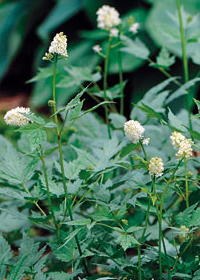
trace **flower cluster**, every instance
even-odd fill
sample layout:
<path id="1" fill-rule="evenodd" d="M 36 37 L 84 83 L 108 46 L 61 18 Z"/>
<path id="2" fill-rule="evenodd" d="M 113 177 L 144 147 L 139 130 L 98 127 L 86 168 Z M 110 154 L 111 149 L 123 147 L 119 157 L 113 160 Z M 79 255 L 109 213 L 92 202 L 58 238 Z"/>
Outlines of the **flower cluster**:
<path id="1" fill-rule="evenodd" d="M 174 131 L 171 135 L 170 137 L 172 144 L 175 148 L 179 148 L 182 141 L 183 142 L 185 140 L 185 136 L 178 132 Z"/>
<path id="2" fill-rule="evenodd" d="M 52 54 L 58 54 L 64 57 L 68 57 L 67 48 L 67 39 L 66 34 L 65 36 L 63 32 L 59 32 L 61 33 L 57 33 L 50 45 L 49 49 L 49 53 L 45 53 L 45 56 L 42 58 L 45 60 L 49 60 L 49 58 L 52 59 Z"/>
<path id="3" fill-rule="evenodd" d="M 130 26 L 129 31 L 133 33 L 134 34 L 136 34 L 138 31 L 139 27 L 139 23 L 137 22 L 134 23 Z"/>
<path id="4" fill-rule="evenodd" d="M 175 148 L 179 149 L 176 155 L 178 159 L 183 157 L 188 158 L 192 157 L 193 151 L 192 147 L 193 141 L 190 139 L 186 139 L 185 136 L 180 133 L 176 132 L 173 132 L 170 137 L 172 144 Z"/>
<path id="5" fill-rule="evenodd" d="M 180 143 L 179 149 L 177 154 L 176 155 L 178 159 L 181 158 L 185 157 L 185 158 L 189 159 L 188 158 L 192 157 L 193 153 L 192 144 L 194 144 L 194 142 L 190 139 L 186 139 Z"/>
<path id="6" fill-rule="evenodd" d="M 28 114 L 32 113 L 30 112 L 30 108 L 18 107 L 17 108 L 10 110 L 5 114 L 4 119 L 7 124 L 13 126 L 23 126 L 28 124 L 29 123 L 29 119 L 23 115 L 21 114 L 23 113 Z"/>
<path id="7" fill-rule="evenodd" d="M 155 175 L 157 177 L 161 176 L 163 174 L 164 168 L 162 159 L 157 157 L 153 157 L 155 158 L 151 158 L 149 165 L 149 174 L 151 175 Z"/>
<path id="8" fill-rule="evenodd" d="M 143 126 L 137 121 L 131 120 L 127 121 L 124 125 L 124 131 L 126 136 L 134 143 L 138 143 L 143 137 L 144 132 L 145 130 Z"/>
<path id="9" fill-rule="evenodd" d="M 107 5 L 103 5 L 102 7 L 98 9 L 97 13 L 97 17 L 98 27 L 101 29 L 106 30 L 110 30 L 114 27 L 118 26 L 120 24 L 121 20 L 120 20 L 118 11 L 114 8 Z"/>

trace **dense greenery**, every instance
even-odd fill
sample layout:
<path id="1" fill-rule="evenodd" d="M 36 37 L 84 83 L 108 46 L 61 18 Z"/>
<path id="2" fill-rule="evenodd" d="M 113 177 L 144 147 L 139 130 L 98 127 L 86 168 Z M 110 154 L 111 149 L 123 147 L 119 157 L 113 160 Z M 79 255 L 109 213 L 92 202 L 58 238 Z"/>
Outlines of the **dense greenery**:
<path id="1" fill-rule="evenodd" d="M 0 229 L 2 233 L 0 240 L 0 279 L 14 280 L 27 279 L 41 280 L 96 279 L 107 280 L 118 279 L 122 280 L 171 279 L 178 280 L 189 279 L 198 280 L 200 275 L 199 230 L 200 224 L 199 189 L 200 103 L 194 96 L 200 79 L 192 67 L 188 67 L 188 60 L 192 60 L 196 65 L 200 64 L 199 27 L 198 1 L 186 1 L 173 0 L 149 1 L 152 5 L 149 13 L 144 9 L 135 9 L 123 17 L 117 37 L 111 37 L 109 31 L 97 29 L 82 32 L 83 40 L 72 47 L 69 41 L 68 58 L 55 53 L 43 65 L 38 72 L 29 82 L 35 83 L 32 106 L 47 104 L 50 112 L 49 118 L 36 113 L 22 114 L 29 124 L 4 130 L 5 137 L 0 135 Z M 131 112 L 128 118 L 124 101 L 124 89 L 127 82 L 124 78 L 124 73 L 135 70 L 145 63 L 163 74 L 163 81 L 148 89 L 139 101 L 131 104 Z M 54 29 L 80 9 L 82 1 L 70 6 L 70 1 L 58 1 L 57 5 L 38 30 L 38 34 L 48 41 L 47 36 Z M 145 129 L 144 138 L 150 138 L 149 146 L 144 145 L 143 137 L 133 143 L 124 134 L 124 124 L 131 119 L 139 121 Z M 171 142 L 170 136 L 175 130 L 190 139 L 193 151 L 192 156 L 187 156 L 186 148 L 181 155 Z M 25 9 L 27 0 L 13 2 L 8 1 L 1 3 L 0 14 L 11 11 L 18 16 L 18 9 Z M 150 164 L 153 157 L 162 158 L 164 169 L 163 174 L 151 173 Z M 171 75 L 171 68 L 176 66 L 178 58 L 182 59 L 183 78 Z M 134 33 L 128 29 L 135 21 L 140 23 L 139 31 Z M 109 87 L 109 74 L 115 74 L 117 83 Z M 6 71 L 9 61 L 0 65 L 2 77 Z M 95 54 L 91 48 L 98 43 L 103 49 Z M 10 38 L 17 40 L 16 31 L 10 28 Z M 62 15 L 62 9 L 70 7 L 68 15 Z M 95 102 L 94 107 L 87 104 L 88 97 Z M 10 135 L 17 132 L 19 136 L 9 141 Z M 44 43 L 42 56 L 49 49 Z M 156 50 L 155 45 L 161 46 L 156 56 L 153 55 Z M 16 41 L 14 55 L 21 41 Z M 144 83 L 147 77 L 144 72 L 142 76 Z M 148 36 L 154 40 L 154 47 Z M 198 112 L 195 116 L 193 108 Z M 10 61 L 12 56 L 8 54 Z"/>

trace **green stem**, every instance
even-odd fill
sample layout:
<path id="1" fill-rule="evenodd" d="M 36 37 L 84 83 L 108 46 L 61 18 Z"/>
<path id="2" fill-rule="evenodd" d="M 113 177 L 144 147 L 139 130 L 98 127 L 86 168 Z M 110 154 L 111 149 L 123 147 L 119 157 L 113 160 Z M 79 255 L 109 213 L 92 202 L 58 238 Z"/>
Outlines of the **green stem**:
<path id="1" fill-rule="evenodd" d="M 141 249 L 142 243 L 143 245 L 143 239 L 145 235 L 147 229 L 147 225 L 148 221 L 149 213 L 151 201 L 149 200 L 147 211 L 146 216 L 145 222 L 144 229 L 142 233 L 142 235 L 139 242 L 141 245 L 138 245 L 138 258 L 139 274 L 139 280 L 142 280 L 142 273 L 141 258 Z"/>
<path id="2" fill-rule="evenodd" d="M 43 149 L 44 148 L 40 147 L 41 148 L 40 151 L 40 158 L 42 162 L 43 169 L 45 181 L 47 191 L 47 195 L 49 204 L 51 211 L 52 216 L 57 235 L 57 238 L 60 242 L 60 232 L 55 216 L 53 207 L 51 199 L 49 185 L 47 171 L 44 159 Z"/>
<path id="3" fill-rule="evenodd" d="M 101 174 L 99 177 L 94 183 L 90 189 L 85 192 L 85 193 L 80 199 L 73 207 L 74 208 L 78 207 L 76 206 L 78 205 L 82 202 L 85 197 L 90 193 L 97 184 L 99 180 L 102 176 Z"/>
<path id="4" fill-rule="evenodd" d="M 54 105 L 53 106 L 55 122 L 57 126 L 56 128 L 57 136 L 59 147 L 60 164 L 62 177 L 63 186 L 65 194 L 69 216 L 71 221 L 73 221 L 73 217 L 70 204 L 67 186 L 66 183 L 66 179 L 65 175 L 64 164 L 62 148 L 61 136 L 59 128 L 58 118 L 56 112 L 57 112 L 56 99 L 56 78 L 57 60 L 57 55 L 56 55 L 54 64 L 53 79 L 53 103 Z M 82 250 L 77 236 L 76 234 L 75 239 L 80 256 L 82 256 Z M 87 267 L 85 259 L 83 259 L 83 265 L 88 276 L 90 275 L 89 271 Z M 73 226 L 73 230 L 75 230 L 75 226 Z"/>
<path id="5" fill-rule="evenodd" d="M 148 164 L 149 160 L 146 152 L 142 141 L 140 139 L 139 142 L 143 151 L 145 158 Z"/>
<path id="6" fill-rule="evenodd" d="M 157 200 L 156 203 L 156 209 L 159 225 L 159 276 L 160 280 L 162 280 L 162 262 L 161 247 L 161 240 L 162 240 L 161 236 L 162 232 L 161 234 L 162 229 L 161 222 L 159 214 Z M 152 176 L 152 181 L 153 193 L 156 198 L 157 196 L 155 186 L 155 176 Z"/>
<path id="7" fill-rule="evenodd" d="M 177 7 L 178 11 L 179 20 L 180 30 L 181 41 L 182 53 L 183 67 L 184 77 L 184 81 L 185 83 L 188 82 L 189 78 L 188 69 L 187 50 L 186 49 L 187 44 L 185 36 L 185 32 L 184 30 L 182 17 L 181 10 L 180 0 L 176 0 Z M 188 113 L 189 125 L 189 126 L 192 131 L 192 124 L 190 107 L 190 97 L 189 90 L 186 96 L 186 100 Z"/>
<path id="8" fill-rule="evenodd" d="M 123 116 L 124 108 L 124 102 L 123 87 L 123 73 L 122 58 L 122 54 L 120 50 L 118 52 L 118 60 L 119 74 L 119 78 L 120 94 L 121 95 L 120 102 L 120 114 L 122 114 Z M 121 26 L 120 24 L 119 31 L 119 39 L 120 41 L 121 32 L 122 34 Z"/>
<path id="9" fill-rule="evenodd" d="M 186 207 L 189 208 L 189 192 L 188 183 L 187 168 L 187 160 L 184 156 L 184 160 L 185 174 L 185 188 L 186 196 L 185 194 L 186 200 Z"/>
<path id="10" fill-rule="evenodd" d="M 109 41 L 107 49 L 106 57 L 104 63 L 104 76 L 103 80 L 104 94 L 104 99 L 106 102 L 107 98 L 107 79 L 108 65 L 109 57 L 111 46 L 112 37 L 109 37 Z M 108 117 L 108 108 L 106 103 L 105 108 L 105 115 L 106 121 L 108 132 L 109 139 L 111 139 L 111 133 Z"/>

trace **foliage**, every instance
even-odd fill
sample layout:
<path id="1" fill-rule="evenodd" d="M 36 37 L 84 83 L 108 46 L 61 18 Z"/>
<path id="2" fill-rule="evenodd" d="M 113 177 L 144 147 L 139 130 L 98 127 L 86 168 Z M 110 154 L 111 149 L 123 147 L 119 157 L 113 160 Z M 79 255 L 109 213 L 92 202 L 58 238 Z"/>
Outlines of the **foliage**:
<path id="1" fill-rule="evenodd" d="M 37 113 L 23 114 L 30 122 L 26 125 L 11 129 L 9 133 L 21 135 L 11 143 L 6 137 L 1 136 L 0 157 L 0 229 L 2 233 L 0 240 L 0 279 L 16 280 L 25 279 L 45 280 L 96 279 L 102 280 L 191 279 L 198 280 L 200 273 L 199 234 L 200 221 L 199 194 L 199 159 L 200 139 L 199 127 L 200 103 L 197 98 L 193 100 L 190 93 L 195 90 L 200 80 L 196 73 L 188 79 L 186 74 L 183 80 L 170 74 L 170 68 L 177 64 L 178 57 L 183 56 L 184 73 L 189 71 L 187 59 L 191 58 L 197 64 L 199 39 L 198 26 L 198 15 L 189 15 L 194 5 L 183 0 L 184 8 L 165 1 L 147 1 L 152 4 L 150 14 L 138 8 L 122 18 L 118 37 L 111 37 L 108 30 L 83 31 L 84 40 L 69 49 L 69 58 L 66 60 L 56 54 L 52 54 L 52 59 L 41 67 L 38 72 L 29 82 L 36 83 L 32 101 L 33 106 L 47 103 L 52 112 L 48 117 L 41 116 Z M 124 89 L 127 82 L 123 78 L 123 73 L 140 67 L 143 63 L 148 63 L 151 70 L 155 69 L 163 74 L 163 81 L 155 84 L 132 107 L 129 117 L 124 108 Z M 81 9 L 83 1 L 61 1 L 56 2 L 55 7 L 38 29 L 38 33 L 44 44 L 54 29 Z M 127 117 L 141 124 L 138 128 L 144 127 L 145 132 L 136 144 L 130 141 L 124 127 Z M 147 17 L 147 28 L 156 45 L 162 46 L 153 60 L 153 49 L 144 31 L 132 34 L 128 28 L 137 20 L 145 23 Z M 176 155 L 181 148 L 181 140 L 176 151 L 171 132 L 181 133 L 183 138 L 189 138 L 193 151 L 193 156 L 187 157 L 187 145 L 182 156 L 179 160 Z M 1 3 L 0 13 L 9 9 L 17 9 L 23 5 L 22 11 L 27 15 L 25 1 L 14 2 Z M 149 173 L 150 159 L 159 157 L 164 166 L 162 173 Z M 109 73 L 119 73 L 119 79 L 114 85 L 109 86 Z M 178 11 L 182 17 L 186 40 L 180 36 Z M 102 50 L 94 55 L 91 49 L 97 43 L 101 43 Z M 11 19 L 10 37 L 16 36 Z M 94 100 L 94 105 L 89 107 L 87 95 Z M 192 115 L 192 106 L 196 106 L 197 114 Z M 182 106 L 179 100 L 184 100 L 187 106 Z M 184 48 L 187 44 L 188 49 L 187 58 Z M 85 4 L 85 8 L 89 13 L 89 7 Z M 9 64 L 8 60 L 2 74 Z M 79 59 L 84 56 L 83 62 Z"/>

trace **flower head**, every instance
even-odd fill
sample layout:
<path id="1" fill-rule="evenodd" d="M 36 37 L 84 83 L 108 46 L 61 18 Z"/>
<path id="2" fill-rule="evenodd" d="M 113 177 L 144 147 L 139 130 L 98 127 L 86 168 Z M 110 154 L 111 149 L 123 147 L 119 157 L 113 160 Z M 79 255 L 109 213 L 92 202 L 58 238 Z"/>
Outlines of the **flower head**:
<path id="1" fill-rule="evenodd" d="M 134 34 L 136 34 L 138 31 L 139 27 L 139 23 L 137 22 L 134 23 L 130 26 L 129 31 L 133 33 Z"/>
<path id="2" fill-rule="evenodd" d="M 97 17 L 98 27 L 101 29 L 105 30 L 109 30 L 116 26 L 120 24 L 121 20 L 120 20 L 118 11 L 114 8 L 107 5 L 103 5 L 102 7 L 98 9 L 97 13 Z"/>
<path id="3" fill-rule="evenodd" d="M 94 45 L 96 46 L 92 46 L 94 47 L 92 48 L 94 52 L 98 53 L 101 52 L 102 48 L 101 49 L 100 45 Z"/>
<path id="4" fill-rule="evenodd" d="M 155 158 L 151 158 L 149 165 L 149 174 L 152 175 L 156 175 L 154 176 L 158 177 L 162 175 L 164 170 L 163 163 L 162 159 L 157 157 L 153 157 Z"/>
<path id="5" fill-rule="evenodd" d="M 30 114 L 30 108 L 18 107 L 17 108 L 10 110 L 5 114 L 4 118 L 5 122 L 9 125 L 16 126 L 20 126 L 27 125 L 29 123 L 29 119 L 23 115 L 21 113 Z"/>
<path id="6" fill-rule="evenodd" d="M 119 31 L 117 28 L 112 28 L 110 31 L 110 36 L 113 37 L 118 37 Z"/>
<path id="7" fill-rule="evenodd" d="M 138 143 L 143 137 L 144 132 L 145 130 L 143 126 L 137 121 L 131 120 L 127 121 L 124 125 L 124 127 L 125 135 L 134 143 Z"/>
<path id="8" fill-rule="evenodd" d="M 192 144 L 194 144 L 194 142 L 190 139 L 186 139 L 180 143 L 179 149 L 177 154 L 176 155 L 178 159 L 181 158 L 185 157 L 185 158 L 189 159 L 188 158 L 192 157 L 193 153 Z"/>
<path id="9" fill-rule="evenodd" d="M 59 32 L 61 33 L 57 33 L 55 37 L 53 39 L 49 48 L 49 53 L 54 54 L 59 54 L 63 56 L 64 57 L 68 57 L 67 50 L 67 39 L 66 34 L 65 36 L 63 32 Z"/>
<path id="10" fill-rule="evenodd" d="M 174 131 L 171 135 L 170 137 L 172 144 L 175 148 L 179 148 L 182 141 L 183 142 L 185 140 L 185 136 L 178 132 Z"/>

